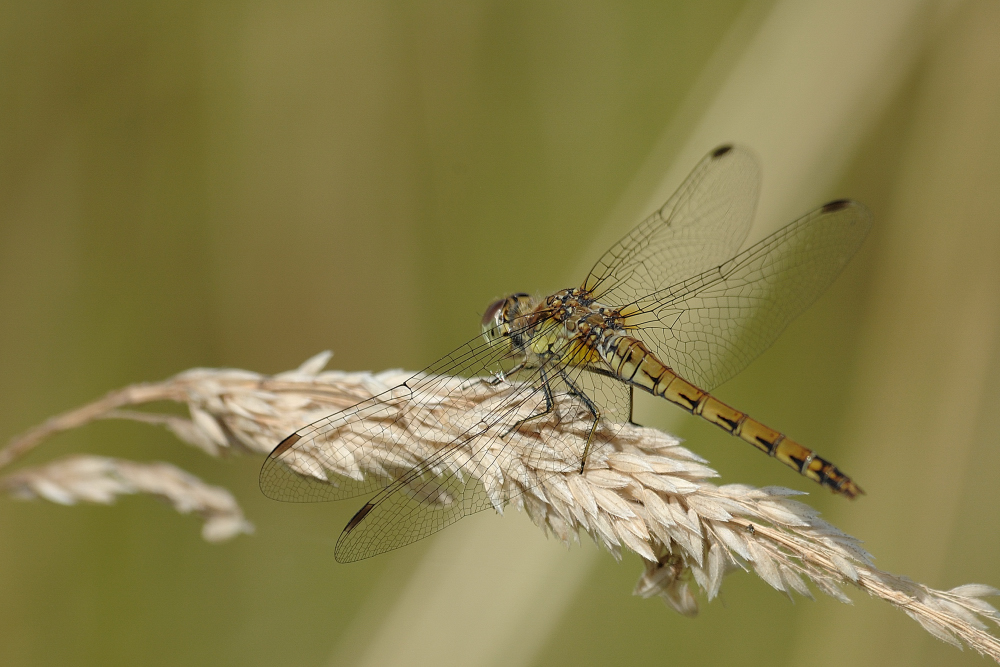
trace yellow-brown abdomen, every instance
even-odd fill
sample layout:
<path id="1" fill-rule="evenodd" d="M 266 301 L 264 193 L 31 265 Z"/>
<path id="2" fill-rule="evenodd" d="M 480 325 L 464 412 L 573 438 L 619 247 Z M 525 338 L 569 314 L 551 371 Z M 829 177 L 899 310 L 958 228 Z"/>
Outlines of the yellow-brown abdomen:
<path id="1" fill-rule="evenodd" d="M 627 335 L 617 335 L 602 347 L 602 356 L 619 378 L 663 398 L 708 421 L 749 443 L 807 477 L 836 492 L 852 498 L 863 492 L 851 479 L 830 462 L 820 457 L 816 453 L 743 413 L 725 404 L 701 389 L 681 378 L 659 360 L 642 342 Z"/>

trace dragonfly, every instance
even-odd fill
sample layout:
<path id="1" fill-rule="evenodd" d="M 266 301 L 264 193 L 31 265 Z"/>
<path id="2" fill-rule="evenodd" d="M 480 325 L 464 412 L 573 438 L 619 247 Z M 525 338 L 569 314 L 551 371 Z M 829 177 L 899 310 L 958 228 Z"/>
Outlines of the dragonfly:
<path id="1" fill-rule="evenodd" d="M 871 213 L 861 204 L 844 198 L 829 202 L 740 252 L 751 227 L 760 191 L 760 166 L 752 152 L 738 145 L 722 145 L 703 158 L 671 198 L 601 256 L 581 284 L 540 298 L 519 292 L 494 301 L 482 315 L 482 334 L 395 387 L 289 434 L 267 457 L 260 474 L 260 488 L 269 498 L 294 502 L 328 501 L 375 494 L 349 521 L 336 544 L 336 560 L 352 563 L 423 539 L 467 515 L 492 507 L 499 511 L 514 495 L 545 481 L 545 475 L 586 474 L 589 462 L 619 429 L 631 422 L 635 389 L 646 391 L 712 423 L 837 494 L 853 499 L 864 491 L 836 465 L 777 430 L 720 401 L 710 393 L 770 347 L 782 331 L 829 286 L 860 247 L 871 226 Z M 560 430 L 576 428 L 579 436 L 567 455 L 565 442 L 552 435 Z M 503 487 L 504 476 L 517 476 L 519 485 Z M 536 459 L 529 471 L 524 463 Z"/>

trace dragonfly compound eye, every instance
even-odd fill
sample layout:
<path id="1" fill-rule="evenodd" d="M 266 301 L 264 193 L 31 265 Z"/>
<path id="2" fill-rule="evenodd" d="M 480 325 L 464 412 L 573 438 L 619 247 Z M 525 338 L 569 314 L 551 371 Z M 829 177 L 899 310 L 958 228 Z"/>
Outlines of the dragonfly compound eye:
<path id="1" fill-rule="evenodd" d="M 507 298 L 503 298 L 495 301 L 489 305 L 484 314 L 481 323 L 484 331 L 488 328 L 495 326 L 498 323 L 497 320 L 498 315 L 500 315 Z"/>
<path id="2" fill-rule="evenodd" d="M 486 309 L 481 322 L 484 341 L 492 345 L 510 334 L 510 326 L 507 320 L 506 306 L 511 297 L 507 297 L 494 302 Z"/>

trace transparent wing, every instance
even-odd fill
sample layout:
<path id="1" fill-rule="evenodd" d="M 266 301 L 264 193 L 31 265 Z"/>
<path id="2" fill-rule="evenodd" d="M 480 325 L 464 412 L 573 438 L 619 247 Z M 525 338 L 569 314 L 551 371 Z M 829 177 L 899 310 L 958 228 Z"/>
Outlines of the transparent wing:
<path id="1" fill-rule="evenodd" d="M 838 200 L 827 204 L 792 223 L 719 266 L 667 288 L 644 295 L 622 309 L 628 328 L 681 376 L 706 390 L 710 390 L 735 375 L 772 344 L 789 323 L 811 304 L 833 281 L 860 246 L 871 226 L 871 213 L 861 204 L 847 200 Z"/>
<path id="2" fill-rule="evenodd" d="M 531 503 L 533 499 L 546 501 L 546 492 L 560 475 L 578 474 L 587 441 L 591 442 L 588 462 L 600 458 L 607 443 L 620 426 L 608 416 L 630 413 L 630 393 L 623 383 L 576 368 L 551 364 L 531 374 L 534 381 L 547 383 L 553 409 L 546 413 L 545 392 L 541 386 L 522 382 L 508 384 L 497 406 L 488 408 L 486 418 L 469 415 L 470 426 L 461 436 L 381 491 L 364 506 L 346 526 L 335 548 L 337 562 L 351 562 L 399 548 L 424 538 L 473 513 L 492 508 L 501 513 L 509 502 Z M 602 417 L 591 436 L 595 421 L 592 410 L 596 406 Z"/>
<path id="3" fill-rule="evenodd" d="M 723 146 L 714 150 L 701 161 L 674 195 L 658 210 L 612 247 L 594 266 L 582 286 L 597 300 L 612 306 L 629 303 L 642 296 L 659 290 L 724 262 L 735 254 L 745 240 L 750 228 L 759 193 L 760 171 L 756 158 L 747 149 L 737 146 Z"/>
<path id="4" fill-rule="evenodd" d="M 450 416 L 441 406 L 446 402 L 460 411 L 461 407 L 476 405 L 494 390 L 486 381 L 510 367 L 509 351 L 498 345 L 490 345 L 478 336 L 403 383 L 349 408 L 312 423 L 289 436 L 274 449 L 263 464 L 259 479 L 261 491 L 271 499 L 294 502 L 314 502 L 344 499 L 375 492 L 406 473 L 436 451 L 435 443 L 447 433 L 453 433 L 458 425 L 441 422 Z"/>

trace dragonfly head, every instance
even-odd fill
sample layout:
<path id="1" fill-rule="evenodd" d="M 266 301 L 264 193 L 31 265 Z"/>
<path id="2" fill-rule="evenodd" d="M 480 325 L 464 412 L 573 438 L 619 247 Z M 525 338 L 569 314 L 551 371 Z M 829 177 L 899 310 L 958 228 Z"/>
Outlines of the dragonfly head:
<path id="1" fill-rule="evenodd" d="M 491 345 L 506 341 L 510 345 L 515 345 L 516 341 L 510 337 L 520 338 L 520 331 L 528 325 L 525 316 L 532 312 L 534 306 L 533 299 L 526 293 L 517 293 L 495 301 L 486 310 L 482 319 L 482 330 L 484 340 Z"/>

